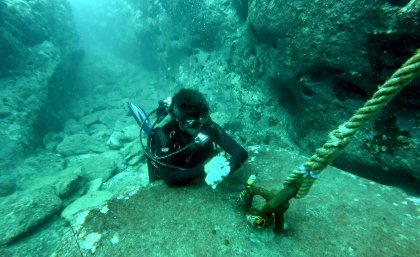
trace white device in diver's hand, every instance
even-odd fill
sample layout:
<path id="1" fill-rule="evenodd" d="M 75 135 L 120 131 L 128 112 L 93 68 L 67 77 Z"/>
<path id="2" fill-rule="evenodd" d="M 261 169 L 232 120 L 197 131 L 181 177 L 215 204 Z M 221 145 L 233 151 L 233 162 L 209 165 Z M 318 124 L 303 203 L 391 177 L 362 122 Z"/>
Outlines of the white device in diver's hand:
<path id="1" fill-rule="evenodd" d="M 205 164 L 204 169 L 206 174 L 205 182 L 209 185 L 214 189 L 216 189 L 217 185 L 222 182 L 225 177 L 230 173 L 231 169 L 229 163 L 229 161 L 223 156 L 214 156 L 209 162 Z"/>

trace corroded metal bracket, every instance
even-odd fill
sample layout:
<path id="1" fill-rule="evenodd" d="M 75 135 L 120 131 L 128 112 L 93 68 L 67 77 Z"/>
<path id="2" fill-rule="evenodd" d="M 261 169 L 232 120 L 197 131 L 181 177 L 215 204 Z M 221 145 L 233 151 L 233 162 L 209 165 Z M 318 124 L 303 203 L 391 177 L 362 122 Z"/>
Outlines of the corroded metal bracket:
<path id="1" fill-rule="evenodd" d="M 287 186 L 280 190 L 268 190 L 261 187 L 248 187 L 244 189 L 248 195 L 245 199 L 244 203 L 244 208 L 247 215 L 247 223 L 250 228 L 267 228 L 274 224 L 274 233 L 282 233 L 284 230 L 284 213 L 289 207 L 289 200 L 295 196 L 299 187 L 293 184 Z M 266 203 L 262 206 L 251 206 L 255 196 L 260 196 L 265 199 Z"/>

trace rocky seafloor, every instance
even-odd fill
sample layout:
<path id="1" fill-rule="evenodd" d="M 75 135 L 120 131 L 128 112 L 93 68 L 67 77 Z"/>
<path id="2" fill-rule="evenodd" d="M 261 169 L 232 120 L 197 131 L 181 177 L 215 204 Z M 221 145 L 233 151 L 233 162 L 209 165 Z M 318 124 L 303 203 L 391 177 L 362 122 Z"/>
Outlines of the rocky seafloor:
<path id="1" fill-rule="evenodd" d="M 418 170 L 419 150 L 419 79 L 415 80 L 357 134 L 351 143 L 325 172 L 306 198 L 293 201 L 286 215 L 286 235 L 276 236 L 270 231 L 248 231 L 243 214 L 234 205 L 234 199 L 250 173 L 257 172 L 259 185 L 280 187 L 283 180 L 325 141 L 327 133 L 349 118 L 396 69 L 420 46 L 418 1 L 371 1 L 363 3 L 352 1 L 295 1 L 291 2 L 242 0 L 194 1 L 148 1 L 111 0 L 93 3 L 59 0 L 16 1 L 0 0 L 0 144 L 1 256 L 39 256 L 116 255 L 135 256 L 139 254 L 154 256 L 258 256 L 262 254 L 269 256 L 419 256 L 415 243 L 419 229 Z M 127 102 L 131 101 L 150 111 L 156 107 L 157 101 L 171 95 L 182 87 L 196 88 L 209 99 L 213 119 L 251 152 L 251 157 L 246 165 L 215 191 L 200 184 L 182 189 L 170 189 L 161 184 L 148 185 L 146 161 L 138 142 L 138 126 L 128 114 Z M 86 215 L 83 224 L 76 222 L 82 213 Z"/>

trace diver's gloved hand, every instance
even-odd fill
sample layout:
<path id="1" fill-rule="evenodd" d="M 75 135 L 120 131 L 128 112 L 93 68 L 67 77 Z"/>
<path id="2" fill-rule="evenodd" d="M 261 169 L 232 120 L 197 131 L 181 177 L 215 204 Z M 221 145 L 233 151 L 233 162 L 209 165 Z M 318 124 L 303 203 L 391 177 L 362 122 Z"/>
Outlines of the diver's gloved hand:
<path id="1" fill-rule="evenodd" d="M 212 187 L 214 190 L 220 182 L 230 173 L 230 168 L 228 160 L 225 157 L 221 156 L 217 156 L 213 158 L 205 165 L 204 169 L 207 175 L 205 179 L 205 182 Z"/>

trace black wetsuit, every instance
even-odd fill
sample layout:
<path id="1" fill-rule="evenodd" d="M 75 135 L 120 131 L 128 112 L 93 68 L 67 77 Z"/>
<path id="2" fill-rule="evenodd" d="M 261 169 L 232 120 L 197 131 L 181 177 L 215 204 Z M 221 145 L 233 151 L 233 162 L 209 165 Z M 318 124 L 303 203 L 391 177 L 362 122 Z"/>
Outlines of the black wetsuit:
<path id="1" fill-rule="evenodd" d="M 168 167 L 157 163 L 149 158 L 148 165 L 150 183 L 159 179 L 163 179 L 168 186 L 179 186 L 187 184 L 197 179 L 205 178 L 204 163 L 218 154 L 217 145 L 230 155 L 229 161 L 231 169 L 230 174 L 234 172 L 245 162 L 248 157 L 246 150 L 227 134 L 223 128 L 210 119 L 204 125 L 200 132 L 210 137 L 204 145 L 195 145 L 185 150 L 167 158 L 160 159 L 161 162 L 169 164 L 173 166 L 182 167 L 184 170 Z M 178 124 L 174 121 L 172 121 L 160 128 L 159 127 L 152 131 L 150 137 L 150 149 L 153 155 L 158 156 L 164 156 L 184 147 L 194 141 L 194 137 L 187 133 L 179 129 Z"/>

